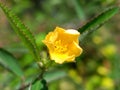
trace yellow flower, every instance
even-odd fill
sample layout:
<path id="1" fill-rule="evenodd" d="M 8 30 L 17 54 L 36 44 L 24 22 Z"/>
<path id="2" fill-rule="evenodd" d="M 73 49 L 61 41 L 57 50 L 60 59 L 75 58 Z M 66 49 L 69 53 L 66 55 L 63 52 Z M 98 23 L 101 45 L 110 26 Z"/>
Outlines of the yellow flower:
<path id="1" fill-rule="evenodd" d="M 66 61 L 69 62 L 71 62 L 75 60 L 75 57 L 79 56 L 82 52 L 82 48 L 79 46 L 79 42 L 78 37 L 79 39 L 80 33 L 76 30 L 70 29 L 66 30 L 62 28 L 58 27 L 57 26 L 53 32 L 49 32 L 47 36 L 46 36 L 44 41 L 43 39 L 43 42 L 47 47 L 48 48 L 51 60 L 55 60 L 55 62 L 60 64 Z"/>

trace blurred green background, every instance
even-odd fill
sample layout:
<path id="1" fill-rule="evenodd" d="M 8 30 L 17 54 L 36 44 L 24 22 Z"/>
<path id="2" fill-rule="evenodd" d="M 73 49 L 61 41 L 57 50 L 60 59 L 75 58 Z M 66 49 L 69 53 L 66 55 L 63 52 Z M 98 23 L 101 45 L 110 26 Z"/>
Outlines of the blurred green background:
<path id="1" fill-rule="evenodd" d="M 76 58 L 76 63 L 67 63 L 60 65 L 56 65 L 53 67 L 49 68 L 47 73 L 45 74 L 45 78 L 48 83 L 49 90 L 120 90 L 120 49 L 120 12 L 111 19 L 95 32 L 84 39 L 80 44 L 83 49 L 83 53 L 80 57 Z M 54 30 L 55 27 L 58 26 L 68 29 L 70 28 L 77 29 L 83 25 L 94 17 L 98 15 L 105 10 L 110 7 L 115 6 L 120 4 L 120 0 L 1 0 L 1 2 L 4 2 L 12 11 L 16 13 L 19 18 L 28 26 L 36 37 L 36 41 L 41 50 L 40 54 L 45 58 L 47 57 L 47 50 L 45 46 L 42 42 L 46 34 L 50 31 Z M 24 45 L 13 30 L 6 17 L 2 10 L 0 8 L 0 47 L 5 49 L 11 53 L 17 58 L 20 65 L 24 71 L 25 77 L 22 81 L 7 70 L 0 66 L 0 90 L 15 90 L 25 81 L 26 83 L 31 81 L 39 72 L 38 67 L 34 61 L 33 58 Z"/>

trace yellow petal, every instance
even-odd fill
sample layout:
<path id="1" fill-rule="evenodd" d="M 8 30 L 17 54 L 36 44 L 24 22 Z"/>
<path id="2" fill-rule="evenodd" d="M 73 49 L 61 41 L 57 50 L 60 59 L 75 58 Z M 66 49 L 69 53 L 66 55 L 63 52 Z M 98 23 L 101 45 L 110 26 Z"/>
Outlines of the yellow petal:
<path id="1" fill-rule="evenodd" d="M 77 43 L 78 45 L 79 41 L 78 39 L 80 35 L 80 34 L 77 30 L 71 29 L 69 29 L 65 31 L 65 35 L 68 39 L 66 40 L 72 41 L 73 43 L 73 41 Z"/>
<path id="2" fill-rule="evenodd" d="M 79 37 L 80 33 L 76 30 L 72 29 L 67 29 L 66 32 L 67 33 L 71 35 L 78 35 Z"/>
<path id="3" fill-rule="evenodd" d="M 54 53 L 50 53 L 50 57 L 52 61 L 53 60 L 57 63 L 61 64 L 66 61 L 72 62 L 73 60 L 74 62 L 75 56 L 68 56 L 67 52 L 66 54 L 60 54 Z"/>
<path id="4" fill-rule="evenodd" d="M 49 32 L 44 41 L 43 39 L 43 42 L 48 42 L 52 43 L 56 40 L 58 35 L 56 34 L 58 33 L 53 32 Z"/>
<path id="5" fill-rule="evenodd" d="M 72 55 L 79 56 L 82 52 L 83 51 L 81 47 L 75 42 L 74 42 L 70 45 L 69 46 L 69 51 L 70 55 Z"/>
<path id="6" fill-rule="evenodd" d="M 79 43 L 78 38 L 80 35 L 80 33 L 76 30 L 70 29 L 66 30 L 62 28 L 56 27 L 55 31 L 53 32 L 58 33 L 58 35 L 57 39 L 59 40 L 59 39 L 63 41 L 65 42 L 63 43 L 71 43 L 69 42 L 76 41 L 74 42 Z"/>

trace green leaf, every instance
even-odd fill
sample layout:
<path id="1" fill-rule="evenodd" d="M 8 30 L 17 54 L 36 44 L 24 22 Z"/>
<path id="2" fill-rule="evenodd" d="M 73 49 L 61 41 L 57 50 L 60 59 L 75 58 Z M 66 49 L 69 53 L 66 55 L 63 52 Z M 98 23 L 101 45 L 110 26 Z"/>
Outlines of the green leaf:
<path id="1" fill-rule="evenodd" d="M 77 30 L 82 34 L 84 32 L 89 31 L 87 32 L 92 32 L 97 29 L 103 24 L 111 18 L 119 11 L 119 7 L 116 7 L 109 9 L 102 13 L 98 16 L 86 24 L 82 27 Z"/>
<path id="2" fill-rule="evenodd" d="M 16 58 L 11 54 L 5 50 L 1 48 L 0 49 L 0 64 L 4 67 L 12 72 L 18 76 L 22 77 L 23 75 L 22 69 L 20 67 L 18 63 Z"/>
<path id="3" fill-rule="evenodd" d="M 31 32 L 30 31 L 21 21 L 10 9 L 9 11 L 9 8 L 4 5 L 5 4 L 0 3 L 0 6 L 4 12 L 8 19 L 11 25 L 13 26 L 14 30 L 25 44 L 32 53 L 37 61 L 41 59 L 40 58 L 38 48 L 36 44 L 35 39 Z"/>
<path id="4" fill-rule="evenodd" d="M 32 85 L 30 90 L 48 90 L 47 84 L 45 79 L 41 79 L 43 80 L 40 80 L 36 82 Z"/>

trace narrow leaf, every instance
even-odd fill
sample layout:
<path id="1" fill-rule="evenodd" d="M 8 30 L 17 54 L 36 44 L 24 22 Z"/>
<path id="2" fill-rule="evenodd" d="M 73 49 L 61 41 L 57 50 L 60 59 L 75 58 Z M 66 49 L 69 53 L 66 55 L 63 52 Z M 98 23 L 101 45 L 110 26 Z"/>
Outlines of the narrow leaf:
<path id="1" fill-rule="evenodd" d="M 18 63 L 16 58 L 11 54 L 5 50 L 1 48 L 0 49 L 0 65 L 1 65 L 12 72 L 18 76 L 22 77 L 23 75 L 22 69 L 20 67 Z"/>
<path id="2" fill-rule="evenodd" d="M 77 30 L 81 33 L 81 34 L 86 31 L 92 31 L 90 30 L 95 31 L 92 29 L 96 29 L 107 21 L 111 18 L 119 11 L 119 7 L 116 7 L 109 9 L 106 11 L 102 13 L 98 16 L 86 24 L 82 27 Z"/>
<path id="3" fill-rule="evenodd" d="M 33 54 L 36 60 L 39 60 L 40 59 L 37 45 L 36 44 L 34 37 L 30 31 L 21 21 L 10 9 L 9 11 L 9 8 L 4 5 L 5 4 L 0 3 L 0 6 L 4 12 L 8 19 L 10 23 L 13 27 L 13 28 L 18 35 L 28 48 Z"/>

